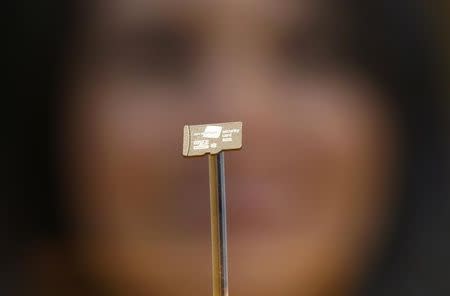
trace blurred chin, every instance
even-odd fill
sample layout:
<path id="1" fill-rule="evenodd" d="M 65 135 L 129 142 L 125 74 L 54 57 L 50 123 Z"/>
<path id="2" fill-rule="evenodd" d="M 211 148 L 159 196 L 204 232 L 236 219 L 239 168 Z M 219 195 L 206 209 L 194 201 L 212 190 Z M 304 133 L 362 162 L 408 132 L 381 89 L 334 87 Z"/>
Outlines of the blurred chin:
<path id="1" fill-rule="evenodd" d="M 128 289 L 127 294 L 140 295 L 156 294 L 169 296 L 182 294 L 203 296 L 211 295 L 211 259 L 209 238 L 189 241 L 175 239 L 168 241 L 164 240 L 146 241 L 140 240 L 89 242 L 85 240 L 80 248 L 83 261 L 90 271 L 92 276 L 110 288 L 119 289 Z M 237 239 L 232 239 L 229 245 L 230 265 L 230 292 L 234 295 L 275 295 L 284 291 L 284 295 L 289 295 L 287 292 L 296 285 L 299 268 L 297 254 L 300 242 L 287 237 L 280 237 L 272 239 L 262 237 L 258 239 L 241 237 Z"/>

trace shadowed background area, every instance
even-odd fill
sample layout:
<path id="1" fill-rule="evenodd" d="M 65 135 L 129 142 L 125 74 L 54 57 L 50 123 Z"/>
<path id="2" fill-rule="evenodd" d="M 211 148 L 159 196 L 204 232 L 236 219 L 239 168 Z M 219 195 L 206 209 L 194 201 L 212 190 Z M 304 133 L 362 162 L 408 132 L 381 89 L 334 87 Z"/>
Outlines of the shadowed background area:
<path id="1" fill-rule="evenodd" d="M 301 295 L 310 296 L 406 295 L 444 296 L 450 293 L 449 118 L 448 16 L 446 10 L 419 0 L 360 1 L 352 0 L 240 0 L 217 1 L 197 0 L 139 0 L 45 1 L 36 3 L 17 1 L 11 42 L 13 115 L 8 125 L 7 190 L 3 214 L 6 238 L 1 250 L 5 262 L 0 269 L 0 294 L 5 295 L 211 295 L 211 273 L 208 171 L 207 158 L 184 159 L 181 155 L 184 125 L 236 121 L 244 122 L 243 150 L 226 153 L 231 296 Z"/>

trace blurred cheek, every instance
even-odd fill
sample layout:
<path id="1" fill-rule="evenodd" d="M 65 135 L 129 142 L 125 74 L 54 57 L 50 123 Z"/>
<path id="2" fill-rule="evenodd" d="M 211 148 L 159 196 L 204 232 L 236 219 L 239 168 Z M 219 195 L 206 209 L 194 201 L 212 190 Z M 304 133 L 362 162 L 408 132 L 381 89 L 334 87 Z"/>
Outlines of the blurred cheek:
<path id="1" fill-rule="evenodd" d="M 102 233 L 109 228 L 113 233 L 123 224 L 126 229 L 127 221 L 134 214 L 139 221 L 139 212 L 145 212 L 151 209 L 156 213 L 160 207 L 166 207 L 170 199 L 154 198 L 158 196 L 170 194 L 170 183 L 176 182 L 180 161 L 173 161 L 173 157 L 181 155 L 181 146 L 179 142 L 182 137 L 182 126 L 186 123 L 182 114 L 189 113 L 189 105 L 184 103 L 175 93 L 164 88 L 135 84 L 131 85 L 119 79 L 113 81 L 93 79 L 94 83 L 81 86 L 70 111 L 72 140 L 69 146 L 72 159 L 70 163 L 75 166 L 73 179 L 79 184 L 76 188 L 75 213 L 82 216 L 78 220 L 90 225 L 86 229 L 96 230 L 92 226 L 101 227 L 98 231 Z M 140 221 L 144 225 L 146 221 Z"/>

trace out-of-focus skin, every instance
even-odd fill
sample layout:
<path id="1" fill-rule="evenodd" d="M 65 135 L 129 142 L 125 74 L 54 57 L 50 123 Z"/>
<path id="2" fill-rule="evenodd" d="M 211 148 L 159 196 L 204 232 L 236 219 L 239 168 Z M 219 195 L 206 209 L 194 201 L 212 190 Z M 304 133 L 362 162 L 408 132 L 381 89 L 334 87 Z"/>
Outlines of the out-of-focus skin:
<path id="1" fill-rule="evenodd" d="M 334 22 L 340 23 L 339 15 L 331 15 L 322 1 L 252 0 L 230 1 L 143 1 L 113 0 L 92 2 L 69 59 L 78 61 L 68 71 L 71 75 L 67 89 L 66 176 L 72 192 L 68 207 L 76 222 L 76 256 L 84 270 L 107 295 L 211 295 L 211 265 L 207 158 L 184 159 L 181 155 L 183 125 L 233 121 L 244 121 L 244 150 L 226 154 L 227 187 L 229 215 L 230 294 L 234 296 L 299 295 L 350 295 L 382 242 L 382 233 L 390 218 L 389 213 L 393 200 L 397 144 L 395 122 L 385 94 L 348 63 L 343 63 L 332 54 L 340 50 L 341 44 L 333 34 Z"/>

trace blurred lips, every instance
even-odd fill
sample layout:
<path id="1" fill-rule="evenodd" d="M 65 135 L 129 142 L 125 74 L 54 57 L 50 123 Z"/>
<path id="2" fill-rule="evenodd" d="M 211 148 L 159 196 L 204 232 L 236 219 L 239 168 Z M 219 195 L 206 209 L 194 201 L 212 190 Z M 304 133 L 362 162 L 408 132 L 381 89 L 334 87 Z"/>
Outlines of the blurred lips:
<path id="1" fill-rule="evenodd" d="M 271 180 L 273 181 L 230 178 L 227 185 L 227 202 L 228 218 L 230 230 L 233 234 L 253 235 L 262 234 L 266 232 L 279 232 L 288 229 L 293 219 L 298 219 L 299 216 L 306 217 L 303 213 L 306 209 L 311 210 L 311 199 L 299 198 L 299 196 L 308 196 L 296 191 L 291 184 L 285 184 L 276 180 Z M 193 183 L 180 195 L 179 204 L 182 208 L 180 212 L 182 216 L 193 232 L 204 230 L 206 226 L 209 228 L 209 194 L 207 182 Z"/>

